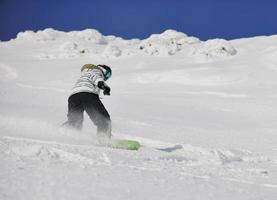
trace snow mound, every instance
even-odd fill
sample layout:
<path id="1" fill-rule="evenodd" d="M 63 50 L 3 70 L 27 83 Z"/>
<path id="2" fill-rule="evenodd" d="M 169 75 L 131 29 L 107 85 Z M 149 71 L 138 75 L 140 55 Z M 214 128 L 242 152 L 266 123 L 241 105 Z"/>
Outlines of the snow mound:
<path id="1" fill-rule="evenodd" d="M 48 28 L 44 30 L 40 30 L 36 32 L 29 30 L 28 30 L 24 32 L 19 32 L 17 35 L 16 39 L 23 40 L 42 42 L 48 41 L 52 41 L 57 39 L 57 38 L 65 36 L 65 34 L 64 32 L 55 30 L 51 28 Z"/>
<path id="2" fill-rule="evenodd" d="M 74 58 L 79 57 L 90 54 L 90 50 L 88 49 L 76 42 L 70 41 L 68 41 L 60 45 L 57 52 L 53 54 L 54 53 L 49 53 L 43 52 L 36 55 L 36 59 L 37 58 L 41 60 L 53 59 L 62 58 L 60 59 L 67 58 Z"/>
<path id="3" fill-rule="evenodd" d="M 232 56 L 236 54 L 237 52 L 237 50 L 227 41 L 223 39 L 212 39 L 201 43 L 198 48 L 194 48 L 196 49 L 191 53 L 194 55 L 201 58 L 202 57 L 206 59 L 216 58 Z"/>
<path id="4" fill-rule="evenodd" d="M 87 29 L 80 31 L 74 31 L 68 32 L 58 31 L 51 28 L 46 28 L 48 29 L 40 30 L 36 32 L 29 30 L 28 30 L 24 32 L 19 32 L 17 35 L 16 39 L 22 40 L 26 40 L 39 41 L 39 42 L 44 41 L 51 41 L 56 40 L 59 38 L 67 38 L 68 36 L 74 39 L 81 39 L 83 40 L 92 42 L 96 44 L 107 44 L 107 40 L 106 39 L 100 32 L 94 29 Z"/>
<path id="5" fill-rule="evenodd" d="M 118 46 L 114 45 L 108 45 L 105 49 L 103 53 L 104 56 L 109 57 L 118 57 L 122 55 L 122 51 L 121 50 Z"/>
<path id="6" fill-rule="evenodd" d="M 198 43 L 201 41 L 197 38 L 193 37 L 188 37 L 185 33 L 174 31 L 176 30 L 168 30 L 160 34 L 154 34 L 152 35 L 148 38 L 142 41 L 139 46 L 139 49 L 148 54 L 153 55 L 173 55 L 180 51 L 184 46 Z"/>
<path id="7" fill-rule="evenodd" d="M 73 57 L 78 57 L 89 53 L 89 50 L 86 48 L 82 46 L 75 42 L 67 41 L 69 42 L 66 42 L 60 46 L 59 51 L 60 49 L 61 53 L 60 57 L 64 57 L 66 58 Z"/>
<path id="8" fill-rule="evenodd" d="M 98 31 L 94 29 L 86 29 L 82 31 L 73 31 L 66 33 L 70 36 L 80 38 L 84 40 L 92 42 L 96 44 L 107 44 L 107 41 L 103 35 Z"/>

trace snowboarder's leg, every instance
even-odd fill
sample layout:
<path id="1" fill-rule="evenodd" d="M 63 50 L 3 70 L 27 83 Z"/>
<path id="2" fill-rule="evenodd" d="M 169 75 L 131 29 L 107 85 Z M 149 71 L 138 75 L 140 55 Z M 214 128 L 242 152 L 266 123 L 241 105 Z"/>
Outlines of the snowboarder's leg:
<path id="1" fill-rule="evenodd" d="M 77 93 L 68 98 L 68 112 L 67 116 L 68 120 L 67 121 L 64 125 L 71 128 L 78 130 L 80 130 L 82 129 L 83 119 L 84 108 L 82 102 L 82 95 Z"/>
<path id="2" fill-rule="evenodd" d="M 92 94 L 88 94 L 88 96 L 84 102 L 84 108 L 85 110 L 88 114 L 90 118 L 97 127 L 97 134 L 98 138 L 105 138 L 109 139 L 111 136 L 111 121 L 110 116 L 109 114 L 100 100 L 98 95 Z"/>

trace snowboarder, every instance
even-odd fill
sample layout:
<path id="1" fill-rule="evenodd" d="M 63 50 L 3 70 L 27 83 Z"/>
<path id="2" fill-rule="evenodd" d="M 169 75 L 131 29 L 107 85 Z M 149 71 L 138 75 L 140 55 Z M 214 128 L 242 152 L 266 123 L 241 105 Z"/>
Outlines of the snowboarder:
<path id="1" fill-rule="evenodd" d="M 81 69 L 81 73 L 80 77 L 75 84 L 68 99 L 68 112 L 67 116 L 68 120 L 63 125 L 77 130 L 82 130 L 83 119 L 83 115 L 84 111 L 88 114 L 93 123 L 97 126 L 97 136 L 99 140 L 104 139 L 111 139 L 111 120 L 109 114 L 102 103 L 99 98 L 100 91 L 103 90 L 103 95 L 110 95 L 111 88 L 105 83 L 112 75 L 112 71 L 110 67 L 103 65 L 85 64 Z"/>

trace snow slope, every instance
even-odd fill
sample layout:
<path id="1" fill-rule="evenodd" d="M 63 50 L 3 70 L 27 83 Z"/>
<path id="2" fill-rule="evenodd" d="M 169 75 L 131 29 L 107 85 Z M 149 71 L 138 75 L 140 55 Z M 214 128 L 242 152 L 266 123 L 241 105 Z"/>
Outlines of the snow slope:
<path id="1" fill-rule="evenodd" d="M 113 36 L 105 36 L 93 29 L 81 31 L 63 32 L 50 29 L 36 32 L 30 31 L 19 33 L 16 39 L 0 43 L 0 158 L 0 199 L 165 199 L 260 200 L 275 200 L 277 195 L 277 123 L 277 36 L 263 36 L 229 41 L 218 39 L 204 41 L 173 30 L 168 30 L 160 34 L 155 34 L 143 40 L 136 39 L 128 40 Z M 108 83 L 112 89 L 110 97 L 103 97 L 103 101 L 110 113 L 113 121 L 113 135 L 120 138 L 137 139 L 143 146 L 138 152 L 111 149 L 98 146 L 95 140 L 95 128 L 86 116 L 83 132 L 64 130 L 58 126 L 66 120 L 67 98 L 71 88 L 79 74 L 80 67 L 86 63 L 102 63 L 110 65 L 113 69 L 113 77 Z"/>

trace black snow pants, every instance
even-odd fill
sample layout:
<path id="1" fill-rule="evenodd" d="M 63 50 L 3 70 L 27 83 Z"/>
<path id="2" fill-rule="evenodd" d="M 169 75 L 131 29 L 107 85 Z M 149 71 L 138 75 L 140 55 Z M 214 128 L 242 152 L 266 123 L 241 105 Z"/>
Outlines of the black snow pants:
<path id="1" fill-rule="evenodd" d="M 111 136 L 111 121 L 110 116 L 109 114 L 100 100 L 98 95 L 91 93 L 85 92 L 82 92 L 71 95 L 68 100 L 68 112 L 67 116 L 68 120 L 65 124 L 66 126 L 79 130 L 83 129 L 82 128 L 84 111 L 87 111 L 86 112 L 92 121 L 97 127 L 97 135 L 101 137 L 106 137 L 110 138 Z"/>

